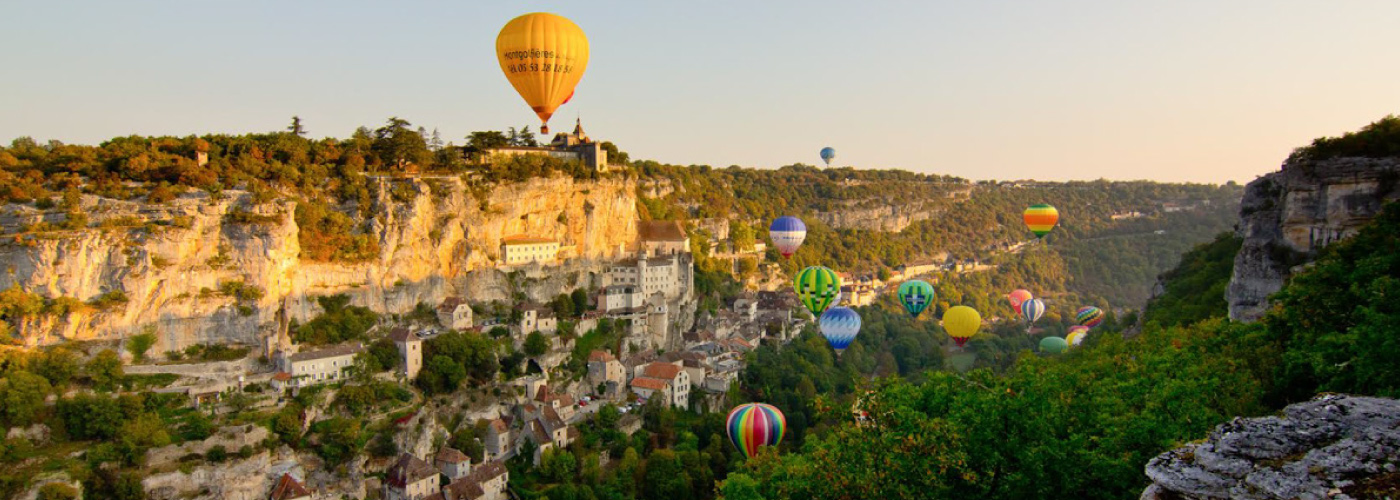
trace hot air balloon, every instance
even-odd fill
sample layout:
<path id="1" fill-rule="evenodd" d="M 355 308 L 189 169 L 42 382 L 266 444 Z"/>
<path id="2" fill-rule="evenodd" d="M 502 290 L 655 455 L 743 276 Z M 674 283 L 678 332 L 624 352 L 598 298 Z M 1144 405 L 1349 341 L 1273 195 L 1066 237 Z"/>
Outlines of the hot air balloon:
<path id="1" fill-rule="evenodd" d="M 790 216 L 783 216 L 774 220 L 770 227 L 770 237 L 775 247 L 784 257 L 790 257 L 800 246 L 805 239 L 806 231 L 806 226 L 800 219 Z"/>
<path id="2" fill-rule="evenodd" d="M 1070 347 L 1078 346 L 1086 338 L 1089 328 L 1081 325 L 1075 325 L 1069 329 L 1065 339 Z"/>
<path id="3" fill-rule="evenodd" d="M 1013 308 L 1019 310 L 1022 303 L 1026 300 L 1033 298 L 1033 295 L 1028 290 L 1022 289 L 1018 289 L 1007 295 L 1007 298 Z"/>
<path id="4" fill-rule="evenodd" d="M 822 266 L 811 266 L 800 271 L 794 281 L 794 288 L 798 298 L 814 317 L 818 317 L 837 300 L 840 294 L 841 283 L 838 275 L 830 269 Z"/>
<path id="5" fill-rule="evenodd" d="M 1053 336 L 1042 339 L 1039 344 L 1040 351 L 1043 353 L 1061 353 L 1068 349 L 1068 344 L 1064 338 L 1056 337 Z"/>
<path id="6" fill-rule="evenodd" d="M 900 302 L 911 315 L 912 317 L 917 318 L 933 301 L 935 297 L 935 292 L 933 287 L 927 282 L 920 280 L 912 280 L 902 283 L 898 289 L 898 298 Z"/>
<path id="7" fill-rule="evenodd" d="M 1042 300 L 1036 299 L 1029 299 L 1021 303 L 1020 310 L 1027 323 L 1028 328 L 1032 325 L 1045 313 L 1045 306 Z"/>
<path id="8" fill-rule="evenodd" d="M 1090 328 L 1095 327 L 1102 323 L 1104 316 L 1103 311 L 1096 307 L 1090 306 L 1086 306 L 1079 309 L 1076 313 L 1076 322 L 1081 325 Z"/>
<path id="9" fill-rule="evenodd" d="M 1058 221 L 1059 216 L 1057 211 L 1053 206 L 1046 204 L 1037 204 L 1026 209 L 1023 213 L 1023 219 L 1025 223 L 1037 238 L 1042 238 L 1054 228 Z"/>
<path id="10" fill-rule="evenodd" d="M 736 407 L 728 414 L 726 427 L 729 438 L 746 459 L 756 455 L 760 446 L 776 446 L 780 443 L 786 428 L 785 418 L 782 412 L 774 406 L 761 403 L 748 403 Z"/>
<path id="11" fill-rule="evenodd" d="M 959 305 L 951 308 L 945 312 L 942 322 L 944 329 L 954 341 L 958 347 L 962 347 L 966 341 L 976 334 L 981 327 L 981 316 L 974 308 Z"/>
<path id="12" fill-rule="evenodd" d="M 830 307 L 820 317 L 820 331 L 839 356 L 855 338 L 861 329 L 861 318 L 857 312 L 847 307 Z"/>
<path id="13" fill-rule="evenodd" d="M 820 157 L 829 168 L 831 160 L 835 158 L 835 149 L 831 147 L 824 147 L 820 152 Z"/>
<path id="14" fill-rule="evenodd" d="M 586 36 L 576 24 L 564 17 L 548 13 L 532 13 L 517 17 L 506 24 L 497 36 L 496 52 L 501 69 L 512 85 L 541 120 L 540 133 L 549 134 L 548 121 L 558 107 L 572 96 L 575 87 L 583 76 L 589 57 L 589 48 Z"/>

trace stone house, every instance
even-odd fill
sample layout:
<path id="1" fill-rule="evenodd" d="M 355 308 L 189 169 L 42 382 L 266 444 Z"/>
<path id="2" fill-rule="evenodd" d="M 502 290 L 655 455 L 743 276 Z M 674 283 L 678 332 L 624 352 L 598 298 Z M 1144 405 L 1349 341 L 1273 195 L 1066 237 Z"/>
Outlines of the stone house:
<path id="1" fill-rule="evenodd" d="M 293 388 L 340 380 L 345 377 L 345 371 L 352 367 L 355 355 L 364 350 L 363 344 L 358 343 L 326 348 L 314 351 L 291 353 L 284 351 L 279 352 L 277 365 L 281 372 L 288 373 L 282 385 Z"/>
<path id="2" fill-rule="evenodd" d="M 674 407 L 683 408 L 689 408 L 690 379 L 689 375 L 683 367 L 670 363 L 657 362 L 645 365 L 641 373 L 632 381 L 635 388 L 639 380 L 658 380 L 665 384 L 666 402 Z"/>
<path id="3" fill-rule="evenodd" d="M 449 329 L 458 330 L 465 330 L 473 327 L 473 312 L 470 306 L 465 301 L 458 297 L 447 297 L 436 309 L 437 319 L 442 326 Z"/>
<path id="4" fill-rule="evenodd" d="M 509 421 L 504 418 L 498 418 L 490 421 L 487 428 L 486 439 L 484 444 L 485 450 L 488 460 L 499 460 L 507 457 L 511 451 L 512 435 Z"/>
<path id="5" fill-rule="evenodd" d="M 443 475 L 447 476 L 449 482 L 454 482 L 468 475 L 471 469 L 471 459 L 459 450 L 449 447 L 443 446 L 439 451 L 434 458 L 434 464 Z"/>
<path id="6" fill-rule="evenodd" d="M 519 325 L 519 332 L 523 335 L 538 331 L 544 333 L 554 333 L 557 329 L 557 321 L 554 313 L 552 309 L 548 307 L 536 304 L 527 304 L 522 309 L 522 316 Z"/>
<path id="7" fill-rule="evenodd" d="M 621 384 L 626 381 L 626 371 L 620 362 L 607 351 L 596 350 L 589 353 L 588 364 L 588 374 L 587 379 L 591 388 L 610 382 Z"/>
<path id="8" fill-rule="evenodd" d="M 404 453 L 388 471 L 384 480 L 383 495 L 384 500 L 421 500 L 440 491 L 440 472 L 424 461 L 409 453 Z"/>

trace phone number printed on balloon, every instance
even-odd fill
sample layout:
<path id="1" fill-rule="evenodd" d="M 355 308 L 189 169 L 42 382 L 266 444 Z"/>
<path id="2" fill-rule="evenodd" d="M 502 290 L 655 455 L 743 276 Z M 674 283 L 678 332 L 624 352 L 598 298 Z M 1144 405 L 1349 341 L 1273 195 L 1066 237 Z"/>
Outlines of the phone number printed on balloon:
<path id="1" fill-rule="evenodd" d="M 507 65 L 507 69 L 510 73 L 533 72 L 572 73 L 573 67 L 570 65 L 560 65 L 545 63 L 546 64 L 529 63 L 531 64 L 522 63 L 518 64 Z"/>

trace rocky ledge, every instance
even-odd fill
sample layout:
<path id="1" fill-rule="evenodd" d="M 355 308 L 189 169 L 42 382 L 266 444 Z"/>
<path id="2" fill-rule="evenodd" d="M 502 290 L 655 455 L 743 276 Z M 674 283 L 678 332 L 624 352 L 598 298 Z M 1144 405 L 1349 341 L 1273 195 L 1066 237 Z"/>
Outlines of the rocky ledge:
<path id="1" fill-rule="evenodd" d="M 1162 454 L 1149 462 L 1144 471 L 1153 482 L 1141 496 L 1142 500 L 1247 499 L 1326 499 L 1383 498 L 1396 486 L 1400 465 L 1400 401 L 1380 398 L 1322 395 L 1311 401 L 1287 406 L 1281 416 L 1236 419 L 1220 426 L 1203 442 L 1188 445 Z"/>

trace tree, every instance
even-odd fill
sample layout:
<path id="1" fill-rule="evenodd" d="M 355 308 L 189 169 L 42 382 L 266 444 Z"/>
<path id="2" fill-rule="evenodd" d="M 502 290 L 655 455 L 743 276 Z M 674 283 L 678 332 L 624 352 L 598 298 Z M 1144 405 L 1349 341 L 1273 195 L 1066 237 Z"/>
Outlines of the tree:
<path id="1" fill-rule="evenodd" d="M 71 350 L 64 348 L 55 348 L 47 351 L 37 359 L 34 368 L 36 374 L 45 378 L 56 388 L 63 388 L 68 385 L 80 369 L 76 355 Z"/>
<path id="2" fill-rule="evenodd" d="M 445 355 L 433 355 L 416 381 L 420 388 L 431 394 L 448 393 L 456 390 L 467 376 L 465 369 L 451 358 Z"/>
<path id="3" fill-rule="evenodd" d="M 689 500 L 691 491 L 689 478 L 681 461 L 674 451 L 667 449 L 658 449 L 646 459 L 645 469 L 642 481 L 642 492 L 644 498 L 651 498 L 675 500 Z"/>
<path id="4" fill-rule="evenodd" d="M 739 473 L 729 475 L 720 488 L 720 493 L 724 500 L 765 500 L 760 491 L 758 483 L 751 477 L 746 474 Z"/>
<path id="5" fill-rule="evenodd" d="M 132 354 L 133 358 L 136 362 L 141 362 L 145 360 L 145 356 L 149 349 L 157 342 L 157 338 L 154 328 L 147 328 L 141 333 L 133 336 L 128 339 L 126 345 L 127 350 Z"/>
<path id="6" fill-rule="evenodd" d="M 124 453 L 127 457 L 127 463 L 138 464 L 144 457 L 145 451 L 150 448 L 164 446 L 170 443 L 171 439 L 162 420 L 153 413 L 145 413 L 125 423 L 121 427 L 119 436 Z"/>
<path id="7" fill-rule="evenodd" d="M 481 434 L 476 427 L 459 429 L 455 434 L 454 432 L 451 442 L 452 447 L 460 451 L 479 464 L 483 460 L 485 450 L 480 438 Z"/>
<path id="8" fill-rule="evenodd" d="M 549 340 L 541 333 L 537 331 L 528 334 L 524 344 L 524 353 L 531 357 L 537 357 L 546 353 L 550 346 Z"/>
<path id="9" fill-rule="evenodd" d="M 400 453 L 398 447 L 394 441 L 391 433 L 385 432 L 381 432 L 370 442 L 368 450 L 372 456 L 383 458 L 389 458 L 397 456 Z"/>
<path id="10" fill-rule="evenodd" d="M 580 315 L 589 310 L 589 299 L 587 291 L 581 288 L 575 290 L 570 294 L 570 298 L 573 303 L 573 310 L 575 313 Z"/>
<path id="11" fill-rule="evenodd" d="M 300 137 L 305 135 L 305 130 L 302 124 L 302 122 L 299 116 L 293 116 L 291 124 L 286 128 L 290 133 L 296 136 Z"/>
<path id="12" fill-rule="evenodd" d="M 598 411 L 595 416 L 595 422 L 598 428 L 603 429 L 615 429 L 621 417 L 621 413 L 615 405 L 609 403 L 603 405 Z"/>
<path id="13" fill-rule="evenodd" d="M 577 461 L 574 455 L 570 452 L 566 450 L 558 450 L 552 449 L 544 452 L 541 458 L 541 464 L 540 469 L 542 476 L 554 482 L 564 482 L 572 478 L 577 468 Z"/>
<path id="14" fill-rule="evenodd" d="M 88 362 L 84 369 L 85 374 L 91 382 L 94 388 L 100 391 L 114 391 L 124 378 L 124 374 L 121 362 L 116 352 L 110 349 L 104 349 Z"/>
<path id="15" fill-rule="evenodd" d="M 192 413 L 186 420 L 182 430 L 182 439 L 188 441 L 196 441 L 205 439 L 212 435 L 214 430 L 213 422 L 202 412 L 197 411 Z"/>
<path id="16" fill-rule="evenodd" d="M 755 244 L 755 233 L 753 227 L 739 219 L 730 223 L 730 238 L 736 251 L 747 251 L 752 249 Z"/>
<path id="17" fill-rule="evenodd" d="M 510 145 L 524 147 L 536 147 L 539 145 L 534 134 L 530 130 L 528 125 L 517 131 L 514 127 L 510 127 L 506 135 Z"/>
<path id="18" fill-rule="evenodd" d="M 391 165 L 398 171 L 403 171 L 408 164 L 427 164 L 431 157 L 426 141 L 422 134 L 410 128 L 410 123 L 397 117 L 392 117 L 387 121 L 386 125 L 374 131 L 374 140 L 372 149 L 383 163 Z"/>
<path id="19" fill-rule="evenodd" d="M 470 133 L 466 138 L 468 142 L 468 147 L 477 152 L 483 152 L 489 149 L 503 147 L 511 144 L 511 140 L 505 134 L 499 131 L 479 131 Z"/>
<path id="20" fill-rule="evenodd" d="M 214 445 L 206 452 L 205 456 L 206 460 L 215 463 L 221 463 L 227 460 L 228 454 L 227 449 L 221 445 Z"/>
<path id="21" fill-rule="evenodd" d="M 550 306 L 557 318 L 568 318 L 575 316 L 574 301 L 570 295 L 560 293 L 550 302 Z"/>
<path id="22" fill-rule="evenodd" d="M 22 426 L 30 423 L 39 410 L 43 408 L 44 399 L 52 388 L 48 381 L 38 375 L 22 370 L 11 370 L 0 381 L 0 402 L 3 402 L 3 410 L 0 414 L 10 426 Z"/>

